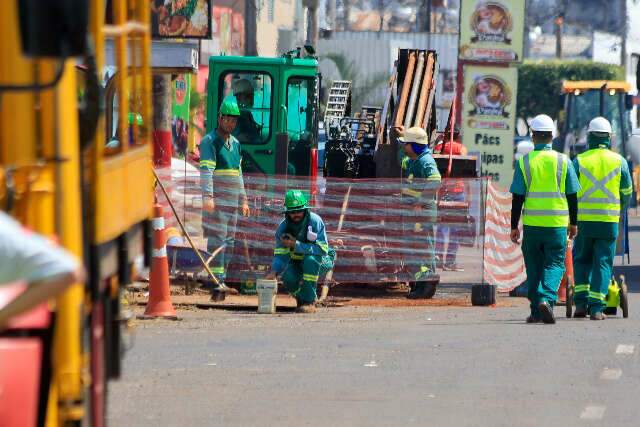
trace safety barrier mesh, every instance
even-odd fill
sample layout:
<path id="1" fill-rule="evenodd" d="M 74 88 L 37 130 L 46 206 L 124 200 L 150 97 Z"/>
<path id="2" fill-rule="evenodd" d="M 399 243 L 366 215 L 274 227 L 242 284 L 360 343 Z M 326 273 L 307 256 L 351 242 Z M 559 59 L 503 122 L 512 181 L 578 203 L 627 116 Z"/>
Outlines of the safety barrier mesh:
<path id="1" fill-rule="evenodd" d="M 444 283 L 470 284 L 483 282 L 483 233 L 484 197 L 487 181 L 483 179 L 444 179 L 438 189 L 437 216 L 429 209 L 416 210 L 412 197 L 401 194 L 405 185 L 401 179 L 352 179 L 319 177 L 314 183 L 307 177 L 266 176 L 244 174 L 244 184 L 251 213 L 249 217 L 238 216 L 232 259 L 227 271 L 227 282 L 243 281 L 250 274 L 264 274 L 270 269 L 275 245 L 275 230 L 283 218 L 284 193 L 289 189 L 300 189 L 309 196 L 312 211 L 321 216 L 325 223 L 330 247 L 336 251 L 337 255 L 332 279 L 339 283 L 385 283 L 413 281 L 417 272 L 424 272 L 431 256 L 428 241 L 430 233 L 434 241 L 433 250 L 437 258 L 436 272 Z M 179 163 L 172 168 L 158 169 L 158 175 L 167 189 L 180 218 L 200 249 L 207 250 L 206 240 L 203 236 L 203 224 L 200 171 L 192 165 Z M 216 210 L 230 212 L 236 207 L 237 190 L 222 180 L 215 180 Z M 169 251 L 171 273 L 188 272 L 194 273 L 202 270 L 187 249 L 176 252 Z M 171 246 L 189 246 L 172 229 L 169 234 Z M 168 206 L 164 206 L 168 226 L 180 230 Z M 158 198 L 161 204 L 168 205 L 161 194 Z M 428 271 L 420 280 L 431 275 Z"/>

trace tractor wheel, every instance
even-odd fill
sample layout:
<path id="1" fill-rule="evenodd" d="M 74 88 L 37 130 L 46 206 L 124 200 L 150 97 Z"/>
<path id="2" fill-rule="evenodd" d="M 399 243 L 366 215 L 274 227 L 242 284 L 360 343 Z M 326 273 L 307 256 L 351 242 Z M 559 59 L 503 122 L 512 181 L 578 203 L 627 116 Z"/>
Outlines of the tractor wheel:
<path id="1" fill-rule="evenodd" d="M 622 310 L 624 318 L 628 318 L 628 304 L 629 306 L 628 297 L 628 289 L 626 283 L 622 283 L 620 290 L 620 306 Z"/>
<path id="2" fill-rule="evenodd" d="M 428 299 L 432 299 L 436 292 L 436 284 L 428 283 L 429 284 L 425 284 L 425 298 Z"/>
<path id="3" fill-rule="evenodd" d="M 566 316 L 567 318 L 571 318 L 573 313 L 573 308 L 574 290 L 573 286 L 569 286 L 567 287 L 566 296 Z"/>

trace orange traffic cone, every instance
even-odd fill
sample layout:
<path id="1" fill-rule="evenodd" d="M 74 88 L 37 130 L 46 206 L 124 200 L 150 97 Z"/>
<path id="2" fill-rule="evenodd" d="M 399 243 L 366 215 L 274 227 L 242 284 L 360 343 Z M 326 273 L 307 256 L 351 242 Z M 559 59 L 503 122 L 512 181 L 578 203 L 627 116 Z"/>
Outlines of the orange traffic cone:
<path id="1" fill-rule="evenodd" d="M 177 320 L 176 311 L 173 306 L 170 298 L 169 277 L 169 271 L 166 248 L 166 239 L 165 226 L 162 206 L 156 203 L 154 206 L 154 217 L 152 222 L 153 230 L 153 256 L 152 260 L 149 284 L 149 296 L 148 301 L 144 315 L 139 317 L 144 319 L 159 318 L 163 318 Z"/>

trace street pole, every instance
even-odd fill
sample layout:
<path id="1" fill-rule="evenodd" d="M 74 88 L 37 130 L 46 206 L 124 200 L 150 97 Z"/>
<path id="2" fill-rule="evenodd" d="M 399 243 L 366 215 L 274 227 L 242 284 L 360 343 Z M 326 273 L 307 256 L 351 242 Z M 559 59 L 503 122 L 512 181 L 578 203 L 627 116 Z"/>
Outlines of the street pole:
<path id="1" fill-rule="evenodd" d="M 562 57 L 562 37 L 564 17 L 561 13 L 554 21 L 555 26 L 556 38 L 556 58 L 561 59 Z"/>
<path id="2" fill-rule="evenodd" d="M 343 0 L 343 8 L 344 6 L 343 19 L 344 22 L 343 27 L 343 31 L 350 31 L 350 22 L 351 0 Z"/>
<path id="3" fill-rule="evenodd" d="M 307 28 L 306 43 L 315 47 L 317 47 L 318 35 L 318 18 L 317 16 L 318 0 L 303 0 L 303 4 L 307 9 Z"/>
<path id="4" fill-rule="evenodd" d="M 256 0 L 245 0 L 245 56 L 258 56 L 257 45 L 257 17 Z"/>
<path id="5" fill-rule="evenodd" d="M 432 7 L 431 0 L 424 0 L 426 4 L 426 13 L 425 32 L 430 33 L 432 29 L 431 28 Z"/>
<path id="6" fill-rule="evenodd" d="M 337 30 L 336 19 L 336 0 L 329 0 L 328 3 L 329 8 L 328 15 L 328 20 L 330 24 L 330 29 L 335 32 Z"/>
<path id="7" fill-rule="evenodd" d="M 172 150 L 171 117 L 172 96 L 171 98 L 171 75 L 167 74 L 158 74 L 153 76 L 153 159 L 154 165 L 161 167 L 167 167 L 171 166 Z"/>

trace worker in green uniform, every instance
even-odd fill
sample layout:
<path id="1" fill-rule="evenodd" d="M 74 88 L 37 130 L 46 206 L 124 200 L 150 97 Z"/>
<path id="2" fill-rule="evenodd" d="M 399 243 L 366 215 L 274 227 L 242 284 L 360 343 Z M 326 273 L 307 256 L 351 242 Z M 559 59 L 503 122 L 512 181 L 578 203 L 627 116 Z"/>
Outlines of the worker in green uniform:
<path id="1" fill-rule="evenodd" d="M 249 216 L 249 208 L 244 186 L 241 164 L 241 151 L 240 144 L 236 138 L 231 135 L 236 125 L 239 115 L 239 109 L 235 97 L 227 97 L 220 107 L 217 129 L 205 136 L 200 143 L 200 177 L 203 202 L 203 215 L 202 219 L 204 235 L 207 240 L 207 250 L 215 255 L 212 261 L 212 271 L 220 282 L 224 283 L 234 247 L 237 219 L 240 213 L 245 216 Z"/>
<path id="2" fill-rule="evenodd" d="M 612 129 L 608 120 L 603 117 L 597 117 L 590 122 L 587 135 L 588 150 L 574 158 L 574 166 L 579 179 L 581 188 L 578 194 L 578 236 L 576 240 L 574 263 L 575 271 L 575 294 L 574 299 L 576 306 L 574 317 L 581 318 L 586 317 L 588 308 L 591 320 L 602 320 L 606 318 L 603 312 L 609 284 L 611 279 L 621 210 L 626 208 L 632 192 L 632 181 L 627 162 L 622 156 L 610 150 Z"/>
<path id="3" fill-rule="evenodd" d="M 310 212 L 306 198 L 300 190 L 289 190 L 285 196 L 285 218 L 278 227 L 275 234 L 275 246 L 271 272 L 266 278 L 273 279 L 280 276 L 289 293 L 297 299 L 297 311 L 303 313 L 311 313 L 315 312 L 316 291 L 318 280 L 334 267 L 335 251 L 329 248 L 324 222 L 317 214 Z"/>
<path id="4" fill-rule="evenodd" d="M 425 130 L 420 127 L 413 127 L 406 130 L 400 129 L 401 135 L 397 141 L 403 145 L 403 149 L 408 159 L 403 162 L 403 187 L 402 191 L 403 203 L 407 205 L 408 221 L 412 228 L 409 232 L 408 241 L 419 255 L 418 259 L 409 260 L 408 264 L 414 271 L 414 281 L 407 297 L 411 299 L 429 298 L 433 296 L 433 287 L 428 285 L 428 279 L 436 273 L 436 263 L 434 237 L 434 226 L 437 220 L 437 207 L 436 196 L 442 180 L 434 159 L 429 148 L 429 139 Z"/>
<path id="5" fill-rule="evenodd" d="M 247 78 L 242 78 L 234 81 L 232 85 L 233 93 L 237 100 L 240 111 L 236 128 L 234 130 L 233 134 L 237 139 L 243 143 L 260 143 L 262 139 L 261 134 L 261 128 L 255 120 L 252 111 L 254 104 L 255 95 L 253 86 Z"/>
<path id="6" fill-rule="evenodd" d="M 555 126 L 553 121 L 548 115 L 537 115 L 530 124 L 535 150 L 520 158 L 516 166 L 510 191 L 512 195 L 511 226 L 510 239 L 515 243 L 519 243 L 520 233 L 518 226 L 523 206 L 525 211 L 522 216 L 524 227 L 522 246 L 527 277 L 528 297 L 530 301 L 530 316 L 526 319 L 527 323 L 556 323 L 553 311 L 559 286 L 565 270 L 565 261 L 567 238 L 573 239 L 577 232 L 577 195 L 579 184 L 572 164 L 565 155 L 552 150 L 551 145 L 552 137 Z"/>

